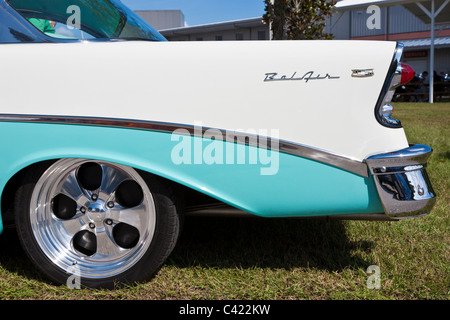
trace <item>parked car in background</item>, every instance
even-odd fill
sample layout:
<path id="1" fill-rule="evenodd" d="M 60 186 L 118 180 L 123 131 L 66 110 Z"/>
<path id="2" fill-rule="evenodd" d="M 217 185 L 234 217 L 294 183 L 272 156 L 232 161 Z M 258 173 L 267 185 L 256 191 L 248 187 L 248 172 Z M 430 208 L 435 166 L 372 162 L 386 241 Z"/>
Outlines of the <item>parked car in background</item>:
<path id="1" fill-rule="evenodd" d="M 2 224 L 15 224 L 24 249 L 37 268 L 51 280 L 61 284 L 77 280 L 88 287 L 112 287 L 116 283 L 142 281 L 152 276 L 164 262 L 176 244 L 183 214 L 247 214 L 268 218 L 291 217 L 330 217 L 346 219 L 398 220 L 427 215 L 435 202 L 435 195 L 426 172 L 427 160 L 432 151 L 427 145 L 409 145 L 400 121 L 394 118 L 390 102 L 397 87 L 409 81 L 415 74 L 410 67 L 400 62 L 403 46 L 395 42 L 359 41 L 246 41 L 224 42 L 169 42 L 118 0 L 8 0 L 0 0 L 0 184 Z"/>

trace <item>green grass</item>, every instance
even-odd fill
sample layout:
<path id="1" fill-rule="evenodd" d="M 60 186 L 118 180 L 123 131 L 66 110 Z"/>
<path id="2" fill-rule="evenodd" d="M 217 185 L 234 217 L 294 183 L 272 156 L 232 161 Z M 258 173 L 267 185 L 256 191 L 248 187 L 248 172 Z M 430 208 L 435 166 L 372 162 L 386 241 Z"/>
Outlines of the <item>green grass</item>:
<path id="1" fill-rule="evenodd" d="M 115 299 L 276 299 L 280 300 L 317 299 L 387 299 L 422 299 L 447 300 L 449 296 L 449 237 L 450 109 L 450 103 L 436 103 L 432 105 L 424 103 L 396 103 L 394 115 L 402 120 L 410 143 L 421 143 L 429 145 L 435 150 L 429 161 L 428 170 L 435 190 L 439 197 L 436 205 L 431 214 L 422 218 L 393 222 L 268 219 L 238 218 L 187 218 L 179 243 L 165 265 L 151 281 L 114 290 L 69 289 L 65 286 L 56 286 L 49 283 L 35 270 L 22 251 L 12 230 L 7 230 L 0 238 L 0 299 L 75 299 L 98 300 Z M 381 289 L 369 289 L 366 282 L 370 275 L 365 271 L 371 265 L 378 265 L 381 273 Z"/>

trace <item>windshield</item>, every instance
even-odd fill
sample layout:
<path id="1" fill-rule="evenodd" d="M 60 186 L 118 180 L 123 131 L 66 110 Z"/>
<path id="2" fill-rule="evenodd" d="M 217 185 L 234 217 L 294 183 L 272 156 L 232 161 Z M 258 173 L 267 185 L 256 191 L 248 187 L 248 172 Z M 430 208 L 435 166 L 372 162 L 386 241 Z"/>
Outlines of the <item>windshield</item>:
<path id="1" fill-rule="evenodd" d="M 166 39 L 145 21 L 118 0 L 8 0 L 9 5 L 24 17 L 36 28 L 43 33 L 51 37 L 65 39 L 83 39 L 87 40 L 92 39 L 136 39 L 158 41 L 165 41 Z"/>

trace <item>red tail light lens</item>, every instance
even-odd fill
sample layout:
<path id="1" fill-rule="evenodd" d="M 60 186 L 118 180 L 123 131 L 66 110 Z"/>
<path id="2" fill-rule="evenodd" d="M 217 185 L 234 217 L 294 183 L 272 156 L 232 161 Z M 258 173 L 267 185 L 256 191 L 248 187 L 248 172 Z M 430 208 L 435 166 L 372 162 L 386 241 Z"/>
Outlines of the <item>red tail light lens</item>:
<path id="1" fill-rule="evenodd" d="M 415 75 L 415 72 L 413 68 L 409 65 L 405 63 L 401 63 L 401 85 L 403 85 L 407 83 L 412 80 Z"/>

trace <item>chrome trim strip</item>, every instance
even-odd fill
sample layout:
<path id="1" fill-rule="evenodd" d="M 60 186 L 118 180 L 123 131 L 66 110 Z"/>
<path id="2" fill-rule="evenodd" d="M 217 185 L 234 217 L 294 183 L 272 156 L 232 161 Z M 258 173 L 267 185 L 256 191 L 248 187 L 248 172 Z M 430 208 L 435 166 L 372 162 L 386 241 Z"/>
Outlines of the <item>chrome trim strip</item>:
<path id="1" fill-rule="evenodd" d="M 428 214 L 434 206 L 436 200 L 436 196 L 426 171 L 426 163 L 433 150 L 429 146 L 417 144 L 395 152 L 375 155 L 365 159 L 371 173 L 373 174 L 379 195 L 387 216 L 398 219 L 422 216 Z"/>
<path id="2" fill-rule="evenodd" d="M 416 144 L 412 144 L 407 148 L 394 152 L 386 153 L 382 154 L 378 154 L 368 157 L 367 161 L 374 163 L 379 166 L 388 165 L 389 167 L 402 165 L 405 166 L 411 166 L 425 163 L 433 151 L 432 148 L 426 145 Z"/>
<path id="3" fill-rule="evenodd" d="M 184 212 L 185 215 L 194 217 L 197 216 L 232 217 L 250 218 L 273 219 L 271 218 L 261 217 L 223 203 L 214 203 L 210 204 L 187 207 Z M 357 220 L 380 221 L 396 221 L 398 220 L 389 217 L 383 213 L 364 213 L 362 214 L 351 214 L 333 215 L 315 216 L 293 217 L 281 217 L 288 219 L 322 219 L 345 220 Z"/>
<path id="4" fill-rule="evenodd" d="M 193 125 L 157 122 L 153 121 L 119 119 L 91 117 L 58 116 L 26 115 L 0 114 L 0 121 L 5 122 L 21 122 L 44 123 L 69 124 L 76 125 L 88 125 L 114 127 L 145 130 L 156 131 L 170 133 L 178 129 L 185 129 L 191 135 L 203 135 L 207 129 L 214 129 L 222 133 L 223 141 L 242 143 L 247 145 L 266 148 L 270 150 L 275 149 L 281 152 L 294 155 L 313 160 L 342 169 L 361 176 L 369 177 L 367 166 L 364 162 L 360 161 L 308 146 L 286 141 L 259 136 L 249 139 L 250 134 L 235 132 L 231 133 L 221 129 L 201 127 L 201 131 Z M 264 144 L 259 144 L 260 139 L 264 139 Z"/>
<path id="5" fill-rule="evenodd" d="M 221 202 L 216 202 L 218 203 L 214 203 L 202 205 L 198 205 L 190 207 L 185 208 L 183 212 L 186 216 L 219 216 L 228 217 L 232 216 L 247 217 L 258 217 L 255 215 L 250 213 Z"/>

